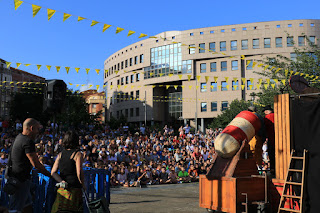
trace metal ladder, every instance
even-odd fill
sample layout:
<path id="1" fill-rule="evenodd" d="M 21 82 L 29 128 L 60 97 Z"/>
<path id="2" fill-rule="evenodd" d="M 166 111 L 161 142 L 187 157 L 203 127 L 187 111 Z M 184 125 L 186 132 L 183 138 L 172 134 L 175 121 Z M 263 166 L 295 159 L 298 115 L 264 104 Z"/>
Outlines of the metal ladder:
<path id="1" fill-rule="evenodd" d="M 302 213 L 303 203 L 304 182 L 305 174 L 305 166 L 306 156 L 307 150 L 304 150 L 303 155 L 302 157 L 294 156 L 293 155 L 295 152 L 295 150 L 292 150 L 291 153 L 290 161 L 288 171 L 287 169 L 287 174 L 283 188 L 283 192 L 281 196 L 280 202 L 279 204 L 278 213 L 283 212 L 293 212 Z M 296 205 L 292 204 L 294 209 L 284 207 L 286 199 L 293 199 L 298 202 L 298 204 L 299 210 L 295 209 Z M 295 169 L 291 168 L 292 165 L 294 160 L 302 160 L 302 169 Z M 293 173 L 301 173 L 301 182 L 295 182 L 291 179 L 293 179 Z M 293 186 L 299 187 L 300 185 L 300 196 L 294 195 L 292 189 Z"/>

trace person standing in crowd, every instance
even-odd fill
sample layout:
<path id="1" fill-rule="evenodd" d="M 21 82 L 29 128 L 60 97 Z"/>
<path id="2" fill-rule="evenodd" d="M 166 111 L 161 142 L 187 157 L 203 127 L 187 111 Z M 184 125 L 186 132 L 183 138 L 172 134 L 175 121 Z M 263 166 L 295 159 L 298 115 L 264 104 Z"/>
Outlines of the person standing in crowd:
<path id="1" fill-rule="evenodd" d="M 263 110 L 265 115 L 264 120 L 267 135 L 268 141 L 268 145 L 267 143 L 268 149 L 268 153 L 270 161 L 270 169 L 273 170 L 275 169 L 275 138 L 274 119 L 274 114 L 272 109 L 270 105 L 269 105 L 265 107 L 264 108 Z"/>
<path id="2" fill-rule="evenodd" d="M 52 212 L 81 212 L 82 202 L 82 188 L 84 188 L 84 175 L 82 167 L 83 162 L 83 158 L 82 154 L 79 149 L 79 136 L 73 131 L 68 131 L 63 138 L 62 145 L 64 149 L 57 157 L 52 169 L 51 174 L 58 177 L 58 182 L 63 182 L 67 184 L 67 187 L 65 188 L 60 187 L 57 191 L 57 196 L 52 208 Z M 60 172 L 60 176 L 57 172 L 59 168 Z"/>
<path id="3" fill-rule="evenodd" d="M 14 194 L 9 197 L 10 200 L 9 205 L 10 212 L 32 212 L 32 198 L 30 190 L 31 190 L 31 178 L 30 173 L 33 167 L 46 176 L 51 177 L 51 175 L 40 162 L 38 157 L 35 151 L 35 146 L 34 141 L 39 133 L 41 127 L 40 123 L 36 120 L 32 118 L 29 118 L 24 121 L 23 126 L 23 132 L 17 136 L 13 144 L 11 151 L 11 160 L 12 168 L 9 172 L 9 177 L 13 177 L 17 178 L 20 182 L 19 186 Z"/>

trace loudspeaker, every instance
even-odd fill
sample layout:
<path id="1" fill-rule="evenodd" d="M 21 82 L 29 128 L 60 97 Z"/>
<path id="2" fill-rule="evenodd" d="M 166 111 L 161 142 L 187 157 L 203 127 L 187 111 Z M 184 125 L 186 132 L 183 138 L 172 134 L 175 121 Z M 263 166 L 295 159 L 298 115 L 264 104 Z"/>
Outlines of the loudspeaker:
<path id="1" fill-rule="evenodd" d="M 66 95 L 66 91 L 67 87 L 63 80 L 46 80 L 46 85 L 44 90 L 44 94 L 43 111 L 47 111 L 51 112 L 58 113 L 63 109 Z"/>

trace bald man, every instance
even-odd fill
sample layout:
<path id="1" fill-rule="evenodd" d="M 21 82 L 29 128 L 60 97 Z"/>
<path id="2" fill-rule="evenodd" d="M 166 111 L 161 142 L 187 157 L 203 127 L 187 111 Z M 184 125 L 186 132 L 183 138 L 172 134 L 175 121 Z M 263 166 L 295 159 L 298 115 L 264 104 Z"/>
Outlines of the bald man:
<path id="1" fill-rule="evenodd" d="M 17 190 L 14 194 L 10 196 L 10 202 L 9 206 L 10 212 L 32 212 L 32 197 L 30 192 L 31 182 L 31 178 L 30 173 L 33 167 L 34 167 L 41 173 L 47 176 L 51 177 L 51 175 L 39 161 L 38 157 L 36 154 L 34 141 L 39 133 L 41 127 L 40 123 L 36 120 L 32 118 L 29 118 L 24 121 L 23 126 L 23 132 L 17 136 L 14 142 L 11 151 L 12 170 L 9 173 L 9 177 L 14 177 L 18 179 L 21 183 Z"/>

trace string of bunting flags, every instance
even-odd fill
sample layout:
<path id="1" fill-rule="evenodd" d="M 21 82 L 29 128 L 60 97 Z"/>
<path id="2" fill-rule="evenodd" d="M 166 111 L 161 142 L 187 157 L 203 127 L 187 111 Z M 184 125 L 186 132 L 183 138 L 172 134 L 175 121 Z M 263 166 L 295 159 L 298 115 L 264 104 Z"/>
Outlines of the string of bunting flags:
<path id="1" fill-rule="evenodd" d="M 102 30 L 102 32 L 104 32 L 110 28 L 112 27 L 116 27 L 115 34 L 117 34 L 125 30 L 124 28 L 115 26 L 98 21 L 83 17 L 84 16 L 79 16 L 73 15 L 69 13 L 62 12 L 52 9 L 37 5 L 24 1 L 18 0 L 14 0 L 14 5 L 16 11 L 23 3 L 25 3 L 31 5 L 33 17 L 35 17 L 41 9 L 46 9 L 47 13 L 48 21 L 56 14 L 59 13 L 63 15 L 63 17 L 62 21 L 64 22 L 71 17 L 76 17 L 77 21 L 79 22 L 85 20 L 91 21 L 90 22 L 92 27 L 96 25 L 103 25 Z M 132 36 L 130 35 L 136 34 L 136 31 L 130 30 L 128 30 L 127 37 Z M 148 35 L 144 33 L 140 33 L 139 37 L 138 38 L 148 37 Z M 149 37 L 152 38 L 156 38 L 158 37 L 152 36 Z"/>

